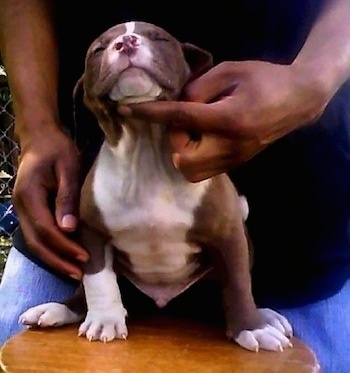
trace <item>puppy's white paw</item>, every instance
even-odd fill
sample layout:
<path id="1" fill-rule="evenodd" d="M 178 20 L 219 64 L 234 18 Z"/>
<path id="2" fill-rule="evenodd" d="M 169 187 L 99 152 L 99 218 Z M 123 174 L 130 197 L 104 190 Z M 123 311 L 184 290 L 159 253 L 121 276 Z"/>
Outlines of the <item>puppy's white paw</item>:
<path id="1" fill-rule="evenodd" d="M 292 347 L 292 345 L 289 338 L 293 335 L 292 327 L 285 317 L 273 310 L 265 308 L 258 310 L 265 321 L 265 326 L 261 328 L 252 330 L 243 330 L 235 340 L 238 344 L 247 349 L 256 352 L 260 349 L 275 351 L 282 351 L 288 347 Z"/>
<path id="2" fill-rule="evenodd" d="M 81 325 L 79 329 L 79 336 L 85 335 L 89 341 L 99 340 L 103 342 L 108 342 L 116 339 L 126 339 L 128 334 L 125 320 L 127 313 L 122 305 L 115 305 L 105 310 L 89 310 L 85 320 Z"/>
<path id="3" fill-rule="evenodd" d="M 267 308 L 260 308 L 262 309 L 258 309 L 258 310 L 268 325 L 270 325 L 274 327 L 289 338 L 293 337 L 293 329 L 287 318 L 279 313 L 271 309 Z"/>
<path id="4" fill-rule="evenodd" d="M 25 312 L 19 317 L 19 322 L 25 325 L 31 326 L 50 327 L 55 327 L 73 323 L 77 322 L 81 320 L 83 316 L 75 313 L 70 310 L 66 305 L 58 303 L 50 302 L 33 307 L 29 309 Z"/>
<path id="5" fill-rule="evenodd" d="M 270 325 L 268 325 L 262 328 L 253 330 L 244 330 L 240 332 L 238 336 L 235 340 L 238 344 L 247 349 L 253 351 L 257 352 L 261 349 L 275 351 L 283 351 L 284 348 L 291 347 L 290 339 L 287 337 L 277 329 Z"/>

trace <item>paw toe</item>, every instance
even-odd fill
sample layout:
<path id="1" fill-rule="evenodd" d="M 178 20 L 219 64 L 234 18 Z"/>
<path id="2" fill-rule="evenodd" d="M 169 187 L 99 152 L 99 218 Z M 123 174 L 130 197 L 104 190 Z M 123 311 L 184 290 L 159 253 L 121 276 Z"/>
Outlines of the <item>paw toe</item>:
<path id="1" fill-rule="evenodd" d="M 282 351 L 286 348 L 291 347 L 290 340 L 279 330 L 267 324 L 264 328 L 252 330 L 243 330 L 238 336 L 235 340 L 238 344 L 247 349 L 253 351 L 257 351 L 261 349 L 272 351 Z"/>
<path id="2" fill-rule="evenodd" d="M 241 331 L 238 336 L 235 340 L 239 345 L 251 351 L 258 352 L 259 348 L 259 344 L 254 335 L 251 331 L 245 330 Z"/>
<path id="3" fill-rule="evenodd" d="M 281 314 L 271 309 L 267 308 L 263 308 L 258 310 L 268 324 L 274 327 L 279 330 L 285 335 L 290 338 L 293 336 L 293 329 L 287 318 Z"/>
<path id="4" fill-rule="evenodd" d="M 56 326 L 60 326 L 66 324 L 75 323 L 81 319 L 81 315 L 76 314 L 69 309 L 66 305 L 52 302 L 33 307 L 28 310 L 21 315 L 19 319 L 19 322 L 25 325 L 32 326 L 49 327 Z"/>
<path id="5" fill-rule="evenodd" d="M 128 334 L 126 325 L 125 320 L 125 314 L 115 314 L 113 313 L 99 314 L 89 314 L 79 328 L 78 336 L 84 336 L 90 341 L 100 340 L 105 343 L 111 341 L 115 339 L 126 339 Z"/>

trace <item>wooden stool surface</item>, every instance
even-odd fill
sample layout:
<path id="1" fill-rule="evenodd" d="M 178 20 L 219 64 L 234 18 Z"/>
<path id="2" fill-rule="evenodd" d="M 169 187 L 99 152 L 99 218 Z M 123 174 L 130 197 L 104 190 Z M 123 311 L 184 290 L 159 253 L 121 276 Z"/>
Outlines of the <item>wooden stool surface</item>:
<path id="1" fill-rule="evenodd" d="M 6 372 L 13 373 L 66 373 L 70 372 L 79 373 L 182 373 L 220 373 L 224 372 L 237 373 L 266 373 L 270 372 L 297 373 L 315 373 L 320 371 L 315 355 L 305 344 L 294 338 L 292 342 L 294 347 L 281 352 L 261 351 L 257 353 L 247 351 L 233 343 L 227 341 L 221 328 L 186 322 L 176 319 L 154 318 L 146 320 L 129 322 L 129 338 L 125 341 L 119 340 L 104 344 L 100 342 L 88 342 L 85 338 L 77 337 L 77 325 L 72 326 L 45 330 L 36 329 L 25 331 L 10 339 L 3 347 L 1 351 L 1 363 Z"/>

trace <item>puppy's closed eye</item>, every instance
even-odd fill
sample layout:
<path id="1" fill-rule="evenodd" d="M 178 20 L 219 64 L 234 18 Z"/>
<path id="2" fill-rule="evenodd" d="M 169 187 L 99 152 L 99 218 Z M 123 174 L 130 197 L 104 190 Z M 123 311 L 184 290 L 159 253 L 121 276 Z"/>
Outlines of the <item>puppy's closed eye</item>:
<path id="1" fill-rule="evenodd" d="M 92 54 L 95 55 L 96 55 L 104 51 L 105 49 L 105 47 L 103 46 L 97 46 L 97 47 L 93 49 Z"/>
<path id="2" fill-rule="evenodd" d="M 170 42 L 170 39 L 156 31 L 152 32 L 148 32 L 146 36 L 152 41 L 157 41 Z"/>

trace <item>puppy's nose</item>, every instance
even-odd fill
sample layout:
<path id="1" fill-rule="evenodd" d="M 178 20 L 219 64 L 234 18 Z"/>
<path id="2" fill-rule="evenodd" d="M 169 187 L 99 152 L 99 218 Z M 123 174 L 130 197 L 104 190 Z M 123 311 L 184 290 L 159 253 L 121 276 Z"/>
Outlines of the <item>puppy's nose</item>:
<path id="1" fill-rule="evenodd" d="M 129 55 L 133 54 L 136 50 L 138 45 L 138 40 L 136 36 L 132 35 L 124 35 L 121 41 L 119 41 L 115 44 L 115 48 L 117 51 L 124 52 Z"/>

